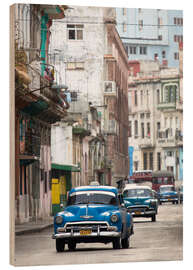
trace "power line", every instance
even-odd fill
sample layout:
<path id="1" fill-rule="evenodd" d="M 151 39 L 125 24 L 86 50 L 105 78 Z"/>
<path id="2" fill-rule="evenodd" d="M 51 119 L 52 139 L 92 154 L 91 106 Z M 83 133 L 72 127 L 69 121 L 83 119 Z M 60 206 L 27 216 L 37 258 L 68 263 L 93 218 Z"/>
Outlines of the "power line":
<path id="1" fill-rule="evenodd" d="M 183 25 L 175 24 L 170 25 L 172 24 L 143 24 L 143 26 L 141 24 L 137 23 L 132 23 L 118 22 L 114 23 L 117 25 L 121 25 L 123 24 L 133 26 L 138 26 L 142 27 L 147 26 L 147 27 L 150 26 L 152 27 L 153 26 L 162 28 L 160 27 L 183 27 Z M 102 21 L 103 22 L 97 22 L 81 21 L 62 21 L 53 20 L 54 23 L 69 24 L 73 25 L 74 24 L 99 24 L 103 25 L 101 24 L 106 24 L 106 23 Z M 32 21 L 34 20 L 28 19 L 18 19 L 15 21 Z M 42 30 L 49 30 L 48 29 L 43 29 L 45 28 L 41 29 Z M 114 24 L 113 22 L 112 24 Z"/>

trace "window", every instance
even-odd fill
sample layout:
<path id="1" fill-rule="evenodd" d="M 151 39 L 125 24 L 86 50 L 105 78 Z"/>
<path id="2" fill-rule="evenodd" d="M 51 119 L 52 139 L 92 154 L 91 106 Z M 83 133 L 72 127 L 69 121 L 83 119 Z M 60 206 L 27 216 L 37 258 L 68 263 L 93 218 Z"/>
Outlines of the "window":
<path id="1" fill-rule="evenodd" d="M 134 91 L 135 103 L 136 107 L 137 106 L 137 102 L 138 104 L 137 99 L 137 90 Z"/>
<path id="2" fill-rule="evenodd" d="M 68 33 L 68 39 L 71 40 L 83 40 L 83 30 L 84 26 L 80 24 L 81 25 L 73 24 L 69 24 L 67 25 Z"/>
<path id="3" fill-rule="evenodd" d="M 143 20 L 139 20 L 139 24 L 138 22 L 139 26 L 139 30 L 142 30 L 143 28 Z"/>
<path id="4" fill-rule="evenodd" d="M 129 53 L 132 54 L 136 54 L 136 46 L 130 46 L 129 49 Z"/>
<path id="5" fill-rule="evenodd" d="M 181 25 L 182 27 L 183 23 L 183 18 L 180 18 L 174 17 L 174 24 L 177 25 Z"/>
<path id="6" fill-rule="evenodd" d="M 174 35 L 174 42 L 178 42 L 179 44 L 179 42 L 183 42 L 183 35 Z"/>
<path id="7" fill-rule="evenodd" d="M 144 133 L 144 123 L 141 123 L 141 136 L 143 139 L 145 134 Z"/>
<path id="8" fill-rule="evenodd" d="M 177 86 L 175 85 L 167 85 L 164 89 L 164 102 L 169 103 L 175 103 L 176 101 L 176 96 Z"/>
<path id="9" fill-rule="evenodd" d="M 128 128 L 128 137 L 132 137 L 132 123 L 133 122 L 129 121 Z"/>
<path id="10" fill-rule="evenodd" d="M 127 8 L 122 8 L 122 15 L 126 15 L 127 10 L 125 9 Z"/>
<path id="11" fill-rule="evenodd" d="M 181 18 L 177 18 L 177 25 L 180 25 L 181 23 Z"/>
<path id="12" fill-rule="evenodd" d="M 179 60 L 179 53 L 177 52 L 174 53 L 174 58 L 175 60 Z"/>
<path id="13" fill-rule="evenodd" d="M 140 47 L 140 54 L 142 55 L 146 55 L 147 53 L 147 47 Z"/>
<path id="14" fill-rule="evenodd" d="M 167 117 L 165 117 L 165 127 L 167 127 Z"/>
<path id="15" fill-rule="evenodd" d="M 158 35 L 158 40 L 162 40 L 162 35 Z"/>
<path id="16" fill-rule="evenodd" d="M 160 28 L 163 23 L 163 21 L 161 17 L 158 17 L 158 28 Z"/>
<path id="17" fill-rule="evenodd" d="M 149 104 L 149 91 L 147 90 L 146 94 L 147 92 L 147 107 Z"/>
<path id="18" fill-rule="evenodd" d="M 158 53 L 155 53 L 154 56 L 154 60 L 158 60 Z"/>
<path id="19" fill-rule="evenodd" d="M 173 155 L 173 151 L 168 151 L 167 154 L 167 156 L 172 157 Z"/>
<path id="20" fill-rule="evenodd" d="M 137 171 L 138 169 L 138 161 L 134 161 L 134 170 Z"/>
<path id="21" fill-rule="evenodd" d="M 146 113 L 146 118 L 149 119 L 150 117 L 150 113 Z"/>
<path id="22" fill-rule="evenodd" d="M 140 116 L 141 119 L 144 119 L 144 113 L 141 113 Z"/>
<path id="23" fill-rule="evenodd" d="M 150 152 L 149 155 L 149 159 L 150 167 L 149 165 L 150 170 L 153 170 L 153 152 Z"/>
<path id="24" fill-rule="evenodd" d="M 161 154 L 159 151 L 157 154 L 157 169 L 160 170 L 161 170 Z"/>
<path id="25" fill-rule="evenodd" d="M 157 104 L 161 103 L 160 102 L 160 92 L 158 88 L 157 90 Z"/>
<path id="26" fill-rule="evenodd" d="M 146 170 L 147 170 L 147 153 L 143 153 L 143 169 Z"/>
<path id="27" fill-rule="evenodd" d="M 138 136 L 138 121 L 136 119 L 134 123 L 135 132 L 135 136 Z"/>
<path id="28" fill-rule="evenodd" d="M 157 122 L 157 137 L 159 138 L 160 125 L 160 122 Z"/>
<path id="29" fill-rule="evenodd" d="M 150 138 L 150 123 L 148 121 L 147 126 L 147 137 Z"/>
<path id="30" fill-rule="evenodd" d="M 167 166 L 167 171 L 173 172 L 174 171 L 174 167 L 172 166 Z"/>
<path id="31" fill-rule="evenodd" d="M 166 52 L 164 51 L 162 51 L 162 58 L 165 59 L 166 57 Z"/>
<path id="32" fill-rule="evenodd" d="M 143 105 L 143 90 L 140 91 L 141 101 L 141 105 Z"/>

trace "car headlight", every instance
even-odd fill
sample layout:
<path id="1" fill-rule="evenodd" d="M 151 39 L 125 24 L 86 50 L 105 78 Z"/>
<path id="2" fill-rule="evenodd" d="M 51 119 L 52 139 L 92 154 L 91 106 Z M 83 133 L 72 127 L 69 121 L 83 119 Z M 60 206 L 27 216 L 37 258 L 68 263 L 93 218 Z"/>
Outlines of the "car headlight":
<path id="1" fill-rule="evenodd" d="M 115 214 L 113 214 L 110 219 L 111 219 L 112 222 L 115 223 L 118 221 L 118 216 Z"/>
<path id="2" fill-rule="evenodd" d="M 55 219 L 55 223 L 58 225 L 62 224 L 63 220 L 63 217 L 61 216 L 57 216 Z"/>

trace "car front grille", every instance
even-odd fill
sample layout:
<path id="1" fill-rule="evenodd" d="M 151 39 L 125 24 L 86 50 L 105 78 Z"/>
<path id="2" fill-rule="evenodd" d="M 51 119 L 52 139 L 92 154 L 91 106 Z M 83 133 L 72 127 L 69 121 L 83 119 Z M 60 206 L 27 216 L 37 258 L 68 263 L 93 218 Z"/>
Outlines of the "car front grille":
<path id="1" fill-rule="evenodd" d="M 128 207 L 129 212 L 135 212 L 140 211 L 141 212 L 149 210 L 149 207 L 147 206 L 130 206 L 132 207 Z"/>
<path id="2" fill-rule="evenodd" d="M 67 223 L 64 228 L 66 232 L 80 232 L 82 230 L 91 230 L 92 232 L 96 232 L 100 231 L 100 232 L 109 230 L 108 229 L 108 223 L 106 222 L 77 222 L 73 222 L 71 223 Z"/>

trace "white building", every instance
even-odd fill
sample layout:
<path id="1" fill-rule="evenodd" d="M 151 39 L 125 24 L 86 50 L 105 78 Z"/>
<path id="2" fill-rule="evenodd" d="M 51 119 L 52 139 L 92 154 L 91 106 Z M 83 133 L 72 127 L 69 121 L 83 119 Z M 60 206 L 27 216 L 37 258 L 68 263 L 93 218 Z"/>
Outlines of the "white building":
<path id="1" fill-rule="evenodd" d="M 134 76 L 130 76 L 129 83 L 129 146 L 133 148 L 133 156 L 129 159 L 133 165 L 133 171 L 140 170 L 166 170 L 173 171 L 176 179 L 180 179 L 179 174 L 181 165 L 180 160 L 181 152 L 183 144 L 182 139 L 182 109 L 179 109 L 180 99 L 180 81 L 178 69 L 169 68 L 161 69 L 158 63 L 159 62 L 151 61 L 142 61 L 138 62 L 138 72 Z"/>

